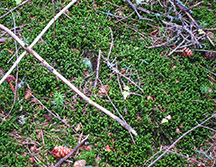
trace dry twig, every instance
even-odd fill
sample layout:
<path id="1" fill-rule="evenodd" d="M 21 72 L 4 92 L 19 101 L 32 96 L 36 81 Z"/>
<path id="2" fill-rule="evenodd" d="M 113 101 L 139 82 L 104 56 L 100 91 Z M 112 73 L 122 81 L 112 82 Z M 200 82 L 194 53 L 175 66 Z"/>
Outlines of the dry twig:
<path id="1" fill-rule="evenodd" d="M 58 163 L 53 167 L 58 167 L 59 166 L 73 154 L 80 146 L 84 144 L 84 142 L 88 139 L 89 135 L 87 135 L 86 138 L 81 141 L 70 153 L 63 158 L 58 161 Z"/>
<path id="2" fill-rule="evenodd" d="M 6 13 L 4 15 L 0 16 L 0 19 L 4 17 L 13 11 L 16 10 L 16 9 L 24 4 L 30 0 L 27 0 L 23 2 L 18 5 L 14 8 L 10 10 Z"/>
<path id="3" fill-rule="evenodd" d="M 50 27 L 55 21 L 56 20 L 72 5 L 77 1 L 75 0 L 73 0 L 59 12 L 47 25 L 42 31 L 35 39 L 29 47 L 30 49 L 33 48 L 33 47 L 39 40 L 43 35 Z M 28 52 L 24 51 L 14 63 L 12 67 L 9 70 L 0 81 L 0 86 L 2 83 L 14 69 L 25 55 Z"/>
<path id="4" fill-rule="evenodd" d="M 93 101 L 79 90 L 72 84 L 63 76 L 58 72 L 50 65 L 36 52 L 29 47 L 18 38 L 14 33 L 4 26 L 0 24 L 0 30 L 1 28 L 4 32 L 5 31 L 19 43 L 26 51 L 30 53 L 37 59 L 41 62 L 44 67 L 45 67 L 51 72 L 64 82 L 66 84 L 76 93 L 81 97 L 87 102 L 91 105 L 97 108 L 109 116 L 113 119 L 117 121 L 119 123 L 130 132 L 137 136 L 137 134 L 135 130 L 129 125 L 118 117 L 103 107 Z"/>
<path id="5" fill-rule="evenodd" d="M 150 167 L 160 159 L 167 153 L 168 153 L 171 148 L 174 147 L 175 144 L 185 136 L 191 132 L 192 131 L 199 127 L 201 127 L 201 125 L 202 125 L 209 120 L 214 117 L 216 118 L 216 114 L 213 114 L 213 115 L 205 120 L 201 123 L 192 128 L 186 132 L 181 136 L 167 148 L 161 155 L 152 162 L 151 161 L 150 165 L 147 166 Z"/>
<path id="6" fill-rule="evenodd" d="M 101 50 L 99 50 L 99 52 L 97 62 L 96 73 L 96 77 L 93 88 L 94 90 L 96 88 L 98 77 L 99 79 L 99 70 L 100 64 L 101 54 Z"/>

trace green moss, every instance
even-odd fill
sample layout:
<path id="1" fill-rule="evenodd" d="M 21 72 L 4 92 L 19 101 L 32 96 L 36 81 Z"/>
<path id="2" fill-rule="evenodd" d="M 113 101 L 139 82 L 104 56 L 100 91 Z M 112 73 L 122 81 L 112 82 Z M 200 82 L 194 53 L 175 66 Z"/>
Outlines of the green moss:
<path id="1" fill-rule="evenodd" d="M 130 29 L 128 25 L 137 28 L 140 33 L 147 34 L 155 30 L 143 21 L 136 21 L 129 18 L 124 20 L 124 23 L 115 23 L 116 18 L 102 13 L 110 11 L 111 15 L 116 13 L 116 5 L 124 6 L 126 2 L 110 0 L 111 4 L 104 1 L 96 1 L 98 8 L 94 9 L 94 1 L 83 1 L 70 7 L 68 15 L 73 19 L 69 19 L 63 14 L 43 36 L 33 49 L 39 53 L 44 59 L 93 100 L 115 114 L 119 116 L 105 96 L 101 97 L 98 94 L 99 83 L 94 91 L 92 87 L 95 79 L 95 73 L 87 78 L 83 73 L 89 70 L 84 66 L 82 61 L 85 56 L 85 50 L 92 52 L 92 64 L 97 58 L 100 49 L 104 57 L 108 56 L 111 39 L 110 27 L 112 28 L 114 39 L 114 45 L 110 57 L 110 61 L 116 59 L 119 70 L 126 69 L 131 78 L 136 83 L 140 82 L 140 87 L 144 90 L 144 94 L 134 85 L 124 78 L 121 80 L 129 87 L 130 91 L 141 95 L 130 95 L 124 101 L 114 72 L 110 70 L 105 61 L 101 58 L 99 77 L 105 85 L 109 85 L 109 96 L 124 118 L 137 132 L 138 136 L 134 138 L 136 145 L 134 145 L 128 131 L 109 117 L 86 103 L 73 92 L 61 81 L 46 69 L 31 55 L 26 55 L 19 65 L 19 81 L 23 80 L 29 84 L 33 93 L 47 108 L 56 113 L 74 127 L 78 124 L 83 123 L 78 133 L 90 134 L 89 143 L 93 150 L 82 150 L 79 156 L 72 160 L 86 159 L 87 165 L 112 166 L 141 166 L 162 146 L 169 145 L 183 134 L 176 133 L 177 127 L 184 133 L 213 114 L 215 106 L 215 85 L 208 80 L 210 75 L 202 66 L 215 73 L 215 60 L 208 61 L 202 58 L 202 53 L 195 52 L 193 57 L 189 58 L 183 57 L 179 54 L 174 54 L 169 57 L 164 53 L 168 50 L 163 48 L 147 49 L 150 44 L 148 39 L 143 40 L 141 35 Z M 26 145 L 30 148 L 33 144 L 21 144 L 31 139 L 40 150 L 41 163 L 50 165 L 58 162 L 49 152 L 57 145 L 62 145 L 73 148 L 77 145 L 79 137 L 72 128 L 68 128 L 63 122 L 52 116 L 40 105 L 30 99 L 25 100 L 24 96 L 27 86 L 18 89 L 17 100 L 10 116 L 0 125 L 0 160 L 0 165 L 13 166 L 26 166 L 31 156 L 26 149 Z M 20 7 L 14 11 L 17 26 L 23 26 L 17 32 L 21 33 L 22 39 L 29 45 L 53 17 L 52 1 L 34 1 Z M 176 149 L 184 155 L 194 156 L 194 148 L 199 148 L 212 133 L 208 130 L 203 128 L 198 128 L 187 135 L 176 144 Z M 215 17 L 209 2 L 205 1 L 203 6 L 194 8 L 193 17 L 202 25 L 208 28 L 214 27 Z M 7 115 L 11 108 L 14 96 L 7 81 L 0 84 L 0 113 L 3 117 Z M 0 67 L 4 68 L 5 72 L 10 69 L 15 59 L 7 63 L 12 55 L 7 50 L 15 50 L 14 41 L 9 38 L 6 43 L 0 45 Z M 174 154 L 167 154 L 154 165 L 157 166 L 188 166 L 186 159 Z M 13 21 L 10 14 L 0 21 L 5 25 L 13 29 Z M 16 6 L 15 1 L 2 1 L 2 7 L 11 9 Z M 55 15 L 62 8 L 61 1 L 55 1 Z M 154 25 L 160 26 L 160 21 L 153 16 L 143 15 L 143 17 L 151 17 Z M 128 6 L 123 11 L 125 16 L 134 11 Z M 164 124 L 160 123 L 167 115 L 171 115 L 171 120 Z M 164 12 L 158 5 L 153 6 L 153 11 Z M 25 124 L 19 124 L 19 118 L 23 114 L 25 118 Z M 111 153 L 105 150 L 106 145 L 110 145 Z M 205 49 L 212 49 L 211 45 L 207 43 Z M 5 11 L 0 10 L 0 15 L 4 15 Z M 145 5 L 146 9 L 150 10 L 150 5 Z M 146 100 L 149 95 L 154 100 Z M 41 129 L 43 133 L 43 141 L 40 135 Z M 12 135 L 17 133 L 21 138 Z M 131 17 L 136 18 L 135 12 Z M 23 53 L 22 48 L 18 54 Z M 15 70 L 11 73 L 15 76 Z M 56 106 L 60 106 L 57 110 Z"/>

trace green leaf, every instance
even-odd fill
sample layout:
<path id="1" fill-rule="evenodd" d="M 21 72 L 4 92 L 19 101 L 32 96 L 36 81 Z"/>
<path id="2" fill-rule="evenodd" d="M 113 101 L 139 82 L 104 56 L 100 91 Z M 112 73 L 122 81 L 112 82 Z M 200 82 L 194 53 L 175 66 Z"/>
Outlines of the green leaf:
<path id="1" fill-rule="evenodd" d="M 125 91 L 124 91 L 122 92 L 124 100 L 126 100 L 127 96 L 128 98 L 129 92 Z"/>
<path id="2" fill-rule="evenodd" d="M 129 91 L 130 88 L 128 86 L 124 86 L 124 89 L 125 91 Z"/>
<path id="3" fill-rule="evenodd" d="M 168 123 L 168 119 L 164 118 L 163 118 L 161 122 L 163 124 L 164 123 Z"/>
<path id="4" fill-rule="evenodd" d="M 201 29 L 198 29 L 198 33 L 201 35 L 206 33 Z"/>
<path id="5" fill-rule="evenodd" d="M 21 3 L 23 1 L 19 0 L 15 0 L 17 5 Z"/>

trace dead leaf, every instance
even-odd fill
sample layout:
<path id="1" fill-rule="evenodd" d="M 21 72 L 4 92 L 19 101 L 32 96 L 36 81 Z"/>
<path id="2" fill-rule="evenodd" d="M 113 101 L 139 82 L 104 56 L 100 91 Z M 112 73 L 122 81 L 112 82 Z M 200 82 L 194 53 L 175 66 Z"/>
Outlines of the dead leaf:
<path id="1" fill-rule="evenodd" d="M 138 114 L 137 116 L 138 120 L 142 120 L 142 119 Z"/>
<path id="2" fill-rule="evenodd" d="M 111 150 L 109 145 L 106 145 L 105 147 L 105 151 L 109 152 L 113 151 Z"/>
<path id="3" fill-rule="evenodd" d="M 34 162 L 34 158 L 32 157 L 30 157 L 29 160 L 33 165 Z"/>
<path id="4" fill-rule="evenodd" d="M 34 103 L 38 101 L 34 98 L 32 98 L 29 103 L 31 103 L 29 104 Z"/>
<path id="5" fill-rule="evenodd" d="M 92 149 L 91 145 L 87 145 L 89 146 L 86 146 L 86 150 L 92 150 Z"/>
<path id="6" fill-rule="evenodd" d="M 156 29 L 150 33 L 150 36 L 152 36 L 158 33 L 158 29 Z"/>
<path id="7" fill-rule="evenodd" d="M 24 98 L 26 100 L 30 98 L 31 96 L 32 98 L 32 93 L 30 89 L 27 89 L 25 93 Z"/>
<path id="8" fill-rule="evenodd" d="M 76 161 L 73 165 L 73 167 L 84 167 L 86 165 L 86 161 L 84 160 L 80 160 Z"/>
<path id="9" fill-rule="evenodd" d="M 179 128 L 183 128 L 185 126 L 183 125 L 179 125 Z"/>
<path id="10" fill-rule="evenodd" d="M 121 73 L 125 73 L 127 71 L 125 69 L 121 69 L 120 71 Z"/>
<path id="11" fill-rule="evenodd" d="M 165 117 L 166 119 L 171 120 L 171 115 L 169 115 Z"/>
<path id="12" fill-rule="evenodd" d="M 148 97 L 147 95 L 147 101 L 152 100 L 154 99 L 149 95 Z"/>
<path id="13" fill-rule="evenodd" d="M 104 85 L 104 87 L 99 87 L 99 89 L 98 94 L 101 96 L 103 96 L 107 94 L 105 93 L 110 94 L 108 93 L 109 89 L 109 85 Z"/>
<path id="14" fill-rule="evenodd" d="M 40 151 L 39 149 L 34 146 L 31 146 L 30 149 L 32 152 L 36 153 Z"/>
<path id="15" fill-rule="evenodd" d="M 12 49 L 7 51 L 11 54 L 15 53 L 14 52 L 14 50 Z"/>
<path id="16" fill-rule="evenodd" d="M 176 133 L 182 133 L 179 129 L 178 127 L 176 130 Z"/>
<path id="17" fill-rule="evenodd" d="M 42 137 L 42 132 L 41 131 L 37 133 L 37 137 L 40 138 Z"/>
<path id="18" fill-rule="evenodd" d="M 77 132 L 83 128 L 83 126 L 81 122 L 77 124 L 75 128 L 75 129 Z"/>

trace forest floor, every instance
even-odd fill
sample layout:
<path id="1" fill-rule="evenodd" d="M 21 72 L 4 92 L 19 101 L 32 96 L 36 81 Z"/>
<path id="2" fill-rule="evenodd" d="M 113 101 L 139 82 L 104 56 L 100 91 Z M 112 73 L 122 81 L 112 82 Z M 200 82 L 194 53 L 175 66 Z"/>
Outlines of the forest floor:
<path id="1" fill-rule="evenodd" d="M 212 0 L 142 0 L 107 1 L 99 0 L 51 0 L 5 0 L 0 2 L 0 124 L 0 167 L 19 166 L 79 166 L 149 166 L 161 167 L 204 166 L 214 166 L 216 162 L 216 43 L 216 2 Z M 56 15 L 59 15 L 45 32 L 40 33 Z M 39 34 L 42 35 L 36 43 L 31 44 Z M 8 34 L 8 28 L 14 35 Z M 63 8 L 71 3 L 68 9 Z M 24 57 L 19 61 L 20 55 Z M 3 77 L 10 74 L 7 79 Z M 25 48 L 29 53 L 25 54 Z M 18 39 L 14 40 L 15 35 Z"/>

